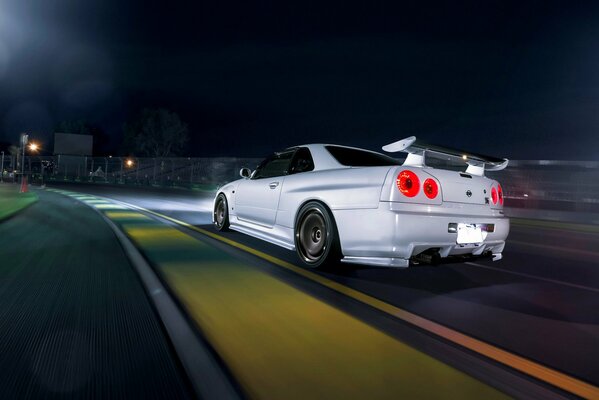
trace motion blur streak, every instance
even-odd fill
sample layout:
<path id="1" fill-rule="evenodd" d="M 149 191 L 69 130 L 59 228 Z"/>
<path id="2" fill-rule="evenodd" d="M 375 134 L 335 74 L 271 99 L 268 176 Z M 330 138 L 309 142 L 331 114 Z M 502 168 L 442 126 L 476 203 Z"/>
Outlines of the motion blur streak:
<path id="1" fill-rule="evenodd" d="M 485 265 L 473 262 L 467 262 L 466 264 L 476 267 L 495 271 L 499 271 L 503 273 L 515 275 L 537 280 L 548 282 L 558 285 L 562 285 L 584 290 L 599 292 L 599 289 L 587 286 L 574 284 L 557 280 L 545 278 L 539 276 L 511 271 Z"/>
<path id="2" fill-rule="evenodd" d="M 460 398 L 466 397 L 492 399 L 506 398 L 499 391 L 439 361 L 400 342 L 357 319 L 271 276 L 240 261 L 216 248 L 156 219 L 134 212 L 122 203 L 104 213 L 125 232 L 152 263 L 162 272 L 171 289 L 187 309 L 189 314 L 250 396 L 262 398 L 331 398 L 335 397 L 420 398 Z M 55 191 L 78 199 L 94 208 L 96 200 L 65 191 Z"/>
<path id="3" fill-rule="evenodd" d="M 274 257 L 216 234 L 164 215 L 132 205 L 127 204 L 127 206 L 152 214 L 208 236 L 255 255 L 277 265 L 292 271 L 332 289 L 412 324 L 420 328 L 435 334 L 494 360 L 552 385 L 581 397 L 592 399 L 599 399 L 599 388 L 585 382 L 501 349 L 431 321 L 353 289 Z"/>
<path id="4" fill-rule="evenodd" d="M 579 254 L 587 257 L 598 258 L 599 256 L 599 252 L 590 251 L 578 249 L 572 249 L 564 247 L 560 247 L 556 249 L 555 246 L 540 244 L 529 243 L 513 240 L 509 243 L 515 245 L 532 247 L 537 248 L 543 250 L 553 251 L 554 250 L 558 250 L 563 253 L 574 254 Z"/>
<path id="5" fill-rule="evenodd" d="M 490 387 L 394 339 L 353 317 L 285 283 L 171 227 L 158 222 L 139 222 L 138 216 L 128 220 L 127 214 L 113 213 L 114 219 L 145 254 L 159 267 L 173 291 L 185 306 L 191 316 L 252 398 L 366 398 L 372 396 L 378 398 L 432 398 L 442 395 L 447 398 L 476 398 L 497 399 L 505 396 Z"/>
<path id="6" fill-rule="evenodd" d="M 595 225 L 573 223 L 557 221 L 531 220 L 527 219 L 516 218 L 518 219 L 512 219 L 511 223 L 514 225 L 518 225 L 534 227 L 539 227 L 552 229 L 560 231 L 569 230 L 578 232 L 599 233 L 599 226 Z"/>

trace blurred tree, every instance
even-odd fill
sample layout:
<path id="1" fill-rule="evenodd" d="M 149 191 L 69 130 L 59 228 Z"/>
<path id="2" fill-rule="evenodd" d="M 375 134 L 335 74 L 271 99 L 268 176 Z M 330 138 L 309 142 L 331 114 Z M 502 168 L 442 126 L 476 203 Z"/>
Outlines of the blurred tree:
<path id="1" fill-rule="evenodd" d="M 187 126 L 176 113 L 161 108 L 159 109 L 144 109 L 137 118 L 125 124 L 123 128 L 124 134 L 124 140 L 123 145 L 125 152 L 132 152 L 140 156 L 163 157 L 176 156 L 182 154 L 189 139 Z"/>
<path id="2" fill-rule="evenodd" d="M 107 148 L 110 143 L 110 139 L 108 136 L 100 126 L 91 123 L 83 119 L 79 119 L 75 120 L 66 120 L 57 124 L 54 130 L 54 132 L 87 135 L 93 135 L 93 140 L 94 154 L 98 155 L 106 153 Z"/>

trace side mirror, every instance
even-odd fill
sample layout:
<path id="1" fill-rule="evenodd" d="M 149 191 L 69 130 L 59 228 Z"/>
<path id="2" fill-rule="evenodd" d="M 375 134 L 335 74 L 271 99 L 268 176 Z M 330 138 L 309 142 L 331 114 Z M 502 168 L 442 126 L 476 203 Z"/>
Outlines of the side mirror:
<path id="1" fill-rule="evenodd" d="M 249 168 L 243 167 L 245 168 L 241 168 L 240 173 L 239 171 L 241 177 L 247 179 L 250 177 L 252 172 L 251 171 Z"/>

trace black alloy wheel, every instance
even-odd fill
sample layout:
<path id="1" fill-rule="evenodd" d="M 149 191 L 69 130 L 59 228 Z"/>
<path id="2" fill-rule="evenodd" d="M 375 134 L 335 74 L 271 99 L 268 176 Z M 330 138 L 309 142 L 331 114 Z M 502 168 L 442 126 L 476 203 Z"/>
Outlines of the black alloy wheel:
<path id="1" fill-rule="evenodd" d="M 215 204 L 213 214 L 213 219 L 215 227 L 219 231 L 224 231 L 228 230 L 229 225 L 229 221 L 228 206 L 226 196 L 222 193 L 220 193 L 217 198 Z"/>
<path id="2" fill-rule="evenodd" d="M 329 267 L 336 265 L 340 258 L 340 248 L 335 224 L 333 219 L 329 212 L 321 203 L 315 202 L 309 202 L 301 208 L 296 222 L 295 235 L 295 244 L 298 256 L 305 266 L 311 268 L 317 268 L 325 265 Z"/>

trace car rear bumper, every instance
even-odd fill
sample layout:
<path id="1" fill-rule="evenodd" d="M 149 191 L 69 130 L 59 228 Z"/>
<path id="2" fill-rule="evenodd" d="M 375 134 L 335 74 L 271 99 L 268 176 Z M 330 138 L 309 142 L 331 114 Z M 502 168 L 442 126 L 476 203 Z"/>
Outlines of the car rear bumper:
<path id="1" fill-rule="evenodd" d="M 505 245 L 505 241 L 509 233 L 509 219 L 504 216 L 501 210 L 492 209 L 487 205 L 476 205 L 456 203 L 447 203 L 437 206 L 388 202 L 380 202 L 379 207 L 374 209 L 333 210 L 340 238 L 344 262 L 396 267 L 407 266 L 410 259 L 418 254 L 429 251 L 437 251 L 441 257 L 464 255 L 478 256 L 489 253 L 500 255 Z M 459 223 L 493 225 L 493 232 L 488 232 L 482 243 L 468 244 L 457 244 L 457 233 L 449 228 Z"/>

